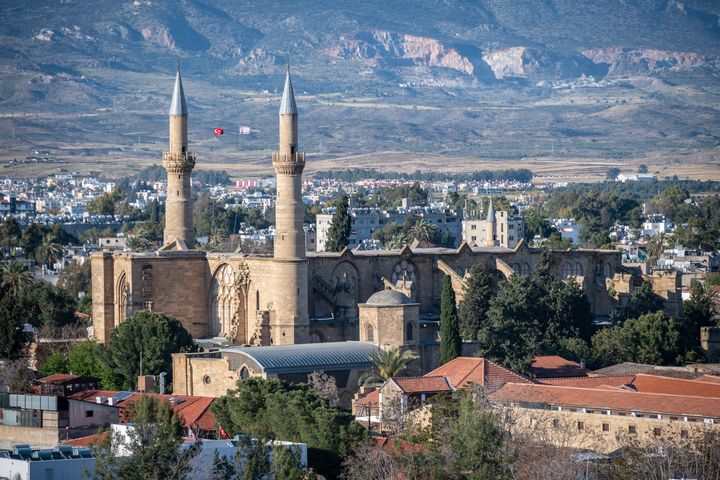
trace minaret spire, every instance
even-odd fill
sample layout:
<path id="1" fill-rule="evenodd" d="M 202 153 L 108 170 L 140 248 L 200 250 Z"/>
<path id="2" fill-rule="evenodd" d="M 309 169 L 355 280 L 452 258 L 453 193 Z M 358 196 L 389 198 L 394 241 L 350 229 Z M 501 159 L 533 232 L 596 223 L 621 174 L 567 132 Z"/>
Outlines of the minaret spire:
<path id="1" fill-rule="evenodd" d="M 495 222 L 495 211 L 494 209 L 492 197 L 490 199 L 487 216 L 486 220 L 489 222 Z"/>
<path id="2" fill-rule="evenodd" d="M 297 115 L 298 113 L 290 72 L 290 66 L 288 61 L 284 89 L 279 111 L 279 115 Z"/>
<path id="3" fill-rule="evenodd" d="M 180 73 L 179 62 L 178 62 L 174 87 L 170 108 L 169 115 L 174 116 L 187 116 L 187 109 L 182 81 Z"/>

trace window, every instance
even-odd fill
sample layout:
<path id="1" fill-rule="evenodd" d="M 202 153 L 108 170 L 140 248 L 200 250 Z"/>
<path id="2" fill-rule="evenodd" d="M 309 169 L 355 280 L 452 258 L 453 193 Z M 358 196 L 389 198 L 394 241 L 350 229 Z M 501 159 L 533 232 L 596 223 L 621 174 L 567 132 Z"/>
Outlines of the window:
<path id="1" fill-rule="evenodd" d="M 86 411 L 85 412 L 85 417 L 88 418 L 94 417 L 94 411 L 92 410 L 88 410 Z"/>
<path id="2" fill-rule="evenodd" d="M 582 421 L 578 421 L 577 424 L 577 430 L 580 431 L 584 430 L 584 422 Z"/>
<path id="3" fill-rule="evenodd" d="M 661 428 L 657 427 L 655 429 L 654 427 L 653 433 L 655 437 L 660 437 L 662 433 Z"/>
<path id="4" fill-rule="evenodd" d="M 688 430 L 684 429 L 682 431 L 681 429 L 680 435 L 682 439 L 687 439 L 688 437 Z"/>
<path id="5" fill-rule="evenodd" d="M 243 366 L 240 371 L 240 377 L 241 379 L 245 379 L 249 377 L 250 375 L 250 373 L 247 367 Z"/>
<path id="6" fill-rule="evenodd" d="M 413 331 L 413 325 L 412 323 L 408 323 L 406 329 L 406 341 L 413 341 L 414 337 L 413 336 L 414 332 Z"/>
<path id="7" fill-rule="evenodd" d="M 636 426 L 632 425 L 631 424 L 628 428 L 628 433 L 633 435 L 637 433 Z"/>
<path id="8" fill-rule="evenodd" d="M 472 224 L 471 226 L 471 230 L 475 230 L 477 229 L 477 225 L 476 224 Z"/>
<path id="9" fill-rule="evenodd" d="M 560 419 L 553 419 L 552 423 L 554 428 L 559 428 L 560 423 L 559 420 Z"/>
<path id="10" fill-rule="evenodd" d="M 203 378 L 203 383 L 206 384 L 206 385 L 211 383 L 211 377 L 208 375 L 204 375 Z"/>
<path id="11" fill-rule="evenodd" d="M 609 424 L 607 423 L 603 423 L 602 426 L 602 431 L 605 432 L 609 432 Z"/>
<path id="12" fill-rule="evenodd" d="M 365 328 L 366 337 L 366 341 L 374 342 L 374 329 L 372 325 L 371 324 L 367 324 Z"/>
<path id="13" fill-rule="evenodd" d="M 256 290 L 256 310 L 260 310 L 260 297 L 259 290 Z"/>

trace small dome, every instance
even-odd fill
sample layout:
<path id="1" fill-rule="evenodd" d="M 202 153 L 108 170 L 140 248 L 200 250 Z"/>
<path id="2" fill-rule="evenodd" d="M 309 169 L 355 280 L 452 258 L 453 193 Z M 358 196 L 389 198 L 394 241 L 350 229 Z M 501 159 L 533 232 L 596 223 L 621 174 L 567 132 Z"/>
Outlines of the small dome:
<path id="1" fill-rule="evenodd" d="M 409 304 L 413 302 L 404 294 L 398 291 L 390 290 L 382 290 L 371 295 L 366 302 L 366 305 L 382 306 L 399 305 Z"/>

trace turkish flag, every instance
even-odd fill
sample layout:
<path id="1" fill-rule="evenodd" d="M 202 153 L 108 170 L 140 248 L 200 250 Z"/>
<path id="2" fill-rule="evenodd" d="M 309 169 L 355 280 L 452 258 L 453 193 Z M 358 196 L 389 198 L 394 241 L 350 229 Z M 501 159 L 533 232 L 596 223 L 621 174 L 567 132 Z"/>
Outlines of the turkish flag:
<path id="1" fill-rule="evenodd" d="M 224 430 L 222 426 L 222 425 L 219 424 L 219 432 L 222 438 L 228 439 L 231 438 Z"/>
<path id="2" fill-rule="evenodd" d="M 216 136 L 224 134 L 224 130 L 221 128 L 214 128 L 214 135 Z"/>

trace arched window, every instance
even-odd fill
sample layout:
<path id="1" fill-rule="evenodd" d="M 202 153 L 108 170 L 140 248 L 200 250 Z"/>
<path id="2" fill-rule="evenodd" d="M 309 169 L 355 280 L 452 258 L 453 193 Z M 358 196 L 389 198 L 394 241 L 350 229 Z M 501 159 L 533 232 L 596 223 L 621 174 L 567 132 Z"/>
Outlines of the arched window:
<path id="1" fill-rule="evenodd" d="M 525 263 L 524 263 L 521 268 L 521 275 L 524 276 L 528 276 L 530 273 L 530 268 L 529 264 Z"/>
<path id="2" fill-rule="evenodd" d="M 408 323 L 406 327 L 406 341 L 413 341 L 414 339 L 413 323 Z"/>
<path id="3" fill-rule="evenodd" d="M 563 272 L 562 276 L 564 280 L 570 278 L 573 274 L 573 267 L 570 263 L 566 263 L 563 268 Z"/>
<path id="4" fill-rule="evenodd" d="M 612 275 L 612 269 L 609 263 L 606 262 L 604 265 L 603 270 L 603 276 L 607 278 L 611 277 Z"/>
<path id="5" fill-rule="evenodd" d="M 515 274 L 521 275 L 521 267 L 519 263 L 514 263 L 512 266 L 512 268 Z"/>
<path id="6" fill-rule="evenodd" d="M 245 366 L 243 366 L 240 371 L 240 377 L 241 379 L 245 379 L 249 377 L 250 375 L 250 373 L 247 367 Z"/>
<path id="7" fill-rule="evenodd" d="M 374 329 L 372 325 L 368 323 L 365 327 L 366 339 L 366 341 L 372 342 L 376 341 L 374 339 Z"/>
<path id="8" fill-rule="evenodd" d="M 577 276 L 582 276 L 583 274 L 583 269 L 581 264 L 576 262 L 574 270 L 574 275 Z"/>
<path id="9" fill-rule="evenodd" d="M 310 342 L 313 343 L 323 343 L 324 339 L 321 333 L 314 331 L 316 332 L 311 332 L 310 337 Z"/>

